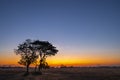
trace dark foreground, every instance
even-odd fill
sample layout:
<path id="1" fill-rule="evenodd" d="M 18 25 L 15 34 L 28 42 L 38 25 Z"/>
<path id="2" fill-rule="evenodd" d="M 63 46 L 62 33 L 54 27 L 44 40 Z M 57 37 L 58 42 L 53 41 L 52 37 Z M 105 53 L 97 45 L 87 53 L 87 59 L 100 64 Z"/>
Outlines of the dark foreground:
<path id="1" fill-rule="evenodd" d="M 0 80 L 120 80 L 120 68 L 53 68 L 51 69 L 43 70 L 43 74 L 41 75 L 33 75 L 31 72 L 31 74 L 27 76 L 23 76 L 24 72 L 23 71 L 13 70 L 0 70 Z"/>

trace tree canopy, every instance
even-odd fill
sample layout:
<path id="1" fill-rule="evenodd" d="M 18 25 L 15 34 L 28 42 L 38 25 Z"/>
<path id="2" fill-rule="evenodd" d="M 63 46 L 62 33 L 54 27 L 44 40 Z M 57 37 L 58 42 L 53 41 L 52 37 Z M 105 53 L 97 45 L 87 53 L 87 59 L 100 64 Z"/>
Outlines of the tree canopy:
<path id="1" fill-rule="evenodd" d="M 28 73 L 30 64 L 35 63 L 38 58 L 38 55 L 39 55 L 39 71 L 43 68 L 47 68 L 48 66 L 48 62 L 47 64 L 46 59 L 49 55 L 50 56 L 57 54 L 58 51 L 55 46 L 54 46 L 50 43 L 47 41 L 43 41 L 35 40 L 33 41 L 29 39 L 26 40 L 26 41 L 21 44 L 19 44 L 17 49 L 15 49 L 15 53 L 18 55 L 21 55 L 21 58 L 19 62 L 18 63 L 22 65 L 26 66 L 27 71 Z M 36 53 L 40 53 L 38 54 Z"/>
<path id="2" fill-rule="evenodd" d="M 35 52 L 39 52 L 40 60 L 39 71 L 42 67 L 43 69 L 46 65 L 44 64 L 46 64 L 46 60 L 47 56 L 51 56 L 57 54 L 58 51 L 55 46 L 54 46 L 50 43 L 47 41 L 42 41 L 36 40 L 34 41 L 33 41 L 32 45 L 33 45 L 35 50 L 37 51 Z"/>

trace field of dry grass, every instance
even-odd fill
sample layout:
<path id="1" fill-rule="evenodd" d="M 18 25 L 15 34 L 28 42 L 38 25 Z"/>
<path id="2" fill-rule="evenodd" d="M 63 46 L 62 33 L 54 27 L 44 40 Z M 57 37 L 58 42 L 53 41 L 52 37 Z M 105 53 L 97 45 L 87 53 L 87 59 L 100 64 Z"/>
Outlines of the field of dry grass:
<path id="1" fill-rule="evenodd" d="M 24 72 L 22 71 L 12 70 L 6 71 L 8 70 L 3 71 L 5 70 L 0 70 L 0 80 L 120 80 L 120 68 L 53 68 L 51 69 L 43 70 L 43 74 L 41 75 L 33 75 L 31 72 L 31 74 L 27 76 L 23 76 Z"/>

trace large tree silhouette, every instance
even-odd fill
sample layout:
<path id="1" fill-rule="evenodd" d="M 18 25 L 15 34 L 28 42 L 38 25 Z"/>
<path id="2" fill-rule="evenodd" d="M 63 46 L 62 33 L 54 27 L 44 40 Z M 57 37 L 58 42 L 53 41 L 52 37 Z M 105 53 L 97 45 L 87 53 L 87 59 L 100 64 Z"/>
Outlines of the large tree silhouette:
<path id="1" fill-rule="evenodd" d="M 48 66 L 47 61 L 46 63 L 46 58 L 49 56 L 55 55 L 58 51 L 55 46 L 54 46 L 50 43 L 47 41 L 42 41 L 36 40 L 31 44 L 33 45 L 35 50 L 37 51 L 35 52 L 39 52 L 40 60 L 39 59 L 40 62 L 39 67 L 39 71 L 46 66 Z"/>
<path id="2" fill-rule="evenodd" d="M 30 39 L 27 39 L 24 43 L 20 44 L 19 43 L 18 49 L 15 49 L 15 53 L 18 55 L 22 56 L 21 57 L 20 61 L 18 63 L 22 65 L 26 66 L 26 70 L 27 74 L 29 71 L 29 67 L 31 63 L 35 62 L 38 57 L 35 53 L 35 49 L 34 48 L 31 44 L 32 43 Z"/>

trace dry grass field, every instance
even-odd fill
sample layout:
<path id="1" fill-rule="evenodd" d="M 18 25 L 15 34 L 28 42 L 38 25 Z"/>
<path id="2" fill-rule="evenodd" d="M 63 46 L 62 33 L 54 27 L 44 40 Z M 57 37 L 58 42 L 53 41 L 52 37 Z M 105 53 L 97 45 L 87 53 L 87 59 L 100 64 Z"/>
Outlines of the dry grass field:
<path id="1" fill-rule="evenodd" d="M 97 68 L 93 67 L 95 68 L 54 68 L 43 70 L 43 74 L 41 75 L 33 75 L 31 72 L 30 75 L 26 76 L 23 76 L 24 72 L 23 71 L 13 70 L 0 70 L 0 80 L 120 80 L 120 68 Z"/>

